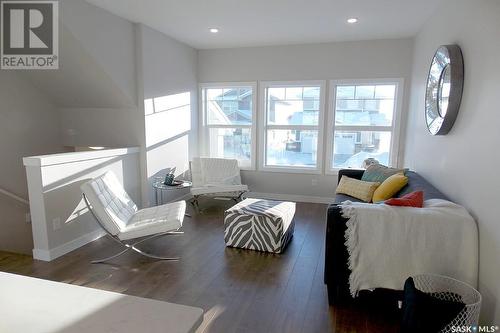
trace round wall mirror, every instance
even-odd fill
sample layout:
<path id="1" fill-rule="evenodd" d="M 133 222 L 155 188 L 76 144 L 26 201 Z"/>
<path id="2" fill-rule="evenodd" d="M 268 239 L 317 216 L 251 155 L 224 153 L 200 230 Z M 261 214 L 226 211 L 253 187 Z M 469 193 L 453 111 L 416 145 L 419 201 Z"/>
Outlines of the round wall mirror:
<path id="1" fill-rule="evenodd" d="M 464 70 L 462 53 L 458 45 L 446 45 L 438 48 L 434 56 L 431 64 L 427 81 L 426 93 L 425 112 L 426 121 L 429 132 L 433 135 L 443 135 L 448 133 L 452 127 L 457 116 L 460 105 L 463 87 Z"/>

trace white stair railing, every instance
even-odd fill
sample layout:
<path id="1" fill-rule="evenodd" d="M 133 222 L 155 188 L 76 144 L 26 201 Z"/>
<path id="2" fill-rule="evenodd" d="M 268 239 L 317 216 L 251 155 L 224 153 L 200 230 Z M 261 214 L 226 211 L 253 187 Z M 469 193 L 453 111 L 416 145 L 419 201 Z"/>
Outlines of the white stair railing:
<path id="1" fill-rule="evenodd" d="M 29 201 L 11 192 L 4 189 L 0 188 L 0 193 L 5 195 L 19 202 L 23 203 L 27 205 L 29 205 Z"/>

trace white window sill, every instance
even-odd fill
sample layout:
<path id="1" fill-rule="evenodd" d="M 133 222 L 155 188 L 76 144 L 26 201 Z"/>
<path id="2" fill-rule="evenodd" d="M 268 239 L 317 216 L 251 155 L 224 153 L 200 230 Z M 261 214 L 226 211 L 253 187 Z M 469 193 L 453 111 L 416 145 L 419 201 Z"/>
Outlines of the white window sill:
<path id="1" fill-rule="evenodd" d="M 240 165 L 240 170 L 243 171 L 255 171 L 258 170 L 254 167 L 241 167 Z"/>
<path id="2" fill-rule="evenodd" d="M 306 174 L 320 174 L 322 173 L 321 169 L 316 168 L 298 167 L 288 167 L 282 166 L 284 167 L 278 166 L 261 166 L 258 171 L 269 172 L 285 173 Z"/>
<path id="3" fill-rule="evenodd" d="M 327 169 L 325 173 L 327 175 L 338 175 L 339 171 L 342 170 L 364 170 L 362 171 L 366 170 L 362 168 L 336 168 L 334 169 Z"/>

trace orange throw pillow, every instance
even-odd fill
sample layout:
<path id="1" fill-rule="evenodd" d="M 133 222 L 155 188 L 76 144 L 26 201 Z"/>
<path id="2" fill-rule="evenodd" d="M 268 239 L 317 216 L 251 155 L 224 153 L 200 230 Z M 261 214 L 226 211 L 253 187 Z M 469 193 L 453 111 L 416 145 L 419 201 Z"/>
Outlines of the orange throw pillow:
<path id="1" fill-rule="evenodd" d="M 423 191 L 416 191 L 405 195 L 399 198 L 392 198 L 385 201 L 385 205 L 386 204 L 394 206 L 399 206 L 416 207 L 421 208 L 423 207 L 424 195 Z"/>

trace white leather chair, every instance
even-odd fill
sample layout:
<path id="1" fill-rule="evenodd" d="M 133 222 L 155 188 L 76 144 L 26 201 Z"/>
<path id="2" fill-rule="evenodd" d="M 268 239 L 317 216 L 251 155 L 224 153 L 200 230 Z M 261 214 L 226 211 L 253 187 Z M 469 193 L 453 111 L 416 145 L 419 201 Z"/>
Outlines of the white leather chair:
<path id="1" fill-rule="evenodd" d="M 199 211 L 198 200 L 199 196 L 227 197 L 238 201 L 244 193 L 248 191 L 248 186 L 241 183 L 240 171 L 237 159 L 232 159 L 196 157 L 190 162 L 190 167 L 192 183 L 191 192 L 193 196 L 193 204 Z"/>
<path id="2" fill-rule="evenodd" d="M 162 235 L 175 234 L 183 234 L 178 231 L 182 225 L 186 207 L 185 200 L 140 210 L 123 188 L 113 172 L 109 171 L 102 175 L 81 185 L 84 200 L 89 210 L 99 224 L 113 240 L 126 247 L 124 250 L 112 256 L 103 259 L 92 261 L 92 263 L 104 262 L 117 257 L 130 250 L 134 251 L 148 257 L 163 260 L 176 260 L 180 258 L 170 258 L 158 256 L 144 252 L 136 247 L 140 243 Z M 150 236 L 131 244 L 124 241 L 146 236 Z"/>

